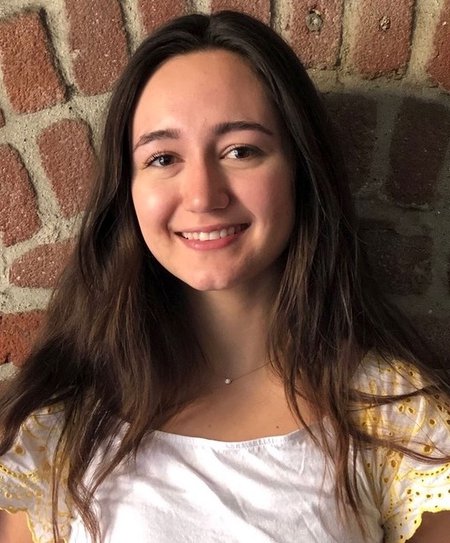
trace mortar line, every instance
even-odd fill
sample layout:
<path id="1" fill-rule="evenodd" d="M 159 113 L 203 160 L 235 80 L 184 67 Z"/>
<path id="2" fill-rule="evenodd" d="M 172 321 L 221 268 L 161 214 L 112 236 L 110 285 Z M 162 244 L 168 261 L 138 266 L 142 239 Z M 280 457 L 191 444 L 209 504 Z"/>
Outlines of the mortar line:
<path id="1" fill-rule="evenodd" d="M 444 0 L 416 0 L 415 5 L 412 34 L 411 39 L 411 51 L 407 70 L 404 76 L 404 80 L 424 85 L 428 79 L 426 68 L 432 54 L 433 46 L 434 33 L 430 32 L 430 21 L 432 21 L 436 30 L 444 5 Z"/>

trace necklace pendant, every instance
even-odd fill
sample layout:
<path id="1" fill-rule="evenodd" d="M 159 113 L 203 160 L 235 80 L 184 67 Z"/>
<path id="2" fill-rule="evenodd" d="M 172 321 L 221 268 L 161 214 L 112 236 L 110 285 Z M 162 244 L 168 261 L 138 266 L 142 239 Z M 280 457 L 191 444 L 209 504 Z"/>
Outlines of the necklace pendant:
<path id="1" fill-rule="evenodd" d="M 232 383 L 232 379 L 230 378 L 225 378 L 224 382 L 225 382 L 226 385 L 228 385 Z"/>

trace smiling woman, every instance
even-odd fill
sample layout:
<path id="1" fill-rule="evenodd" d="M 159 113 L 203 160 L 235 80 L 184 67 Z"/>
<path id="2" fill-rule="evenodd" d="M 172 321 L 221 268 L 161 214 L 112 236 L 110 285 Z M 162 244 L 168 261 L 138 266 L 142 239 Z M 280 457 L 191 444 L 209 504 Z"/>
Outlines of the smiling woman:
<path id="1" fill-rule="evenodd" d="M 293 51 L 269 27 L 243 14 L 223 12 L 211 16 L 193 15 L 175 19 L 146 39 L 131 59 L 112 96 L 104 134 L 100 170 L 75 250 L 48 310 L 48 321 L 28 360 L 0 401 L 0 509 L 0 543 L 30 529 L 38 543 L 63 540 L 72 543 L 143 541 L 171 542 L 196 541 L 278 543 L 384 543 L 413 542 L 442 543 L 450 524 L 450 382 L 402 315 L 384 300 L 366 267 L 340 153 L 318 94 Z"/>
<path id="2" fill-rule="evenodd" d="M 266 91 L 250 66 L 237 54 L 222 50 L 210 50 L 178 56 L 166 62 L 146 84 L 137 103 L 132 129 L 134 154 L 132 196 L 140 229 L 148 247 L 160 264 L 184 283 L 197 290 L 220 290 L 240 286 L 246 289 L 260 289 L 261 284 L 272 284 L 279 271 L 278 259 L 287 245 L 294 224 L 293 183 L 293 164 L 289 157 L 288 146 L 282 135 L 282 126 Z"/>

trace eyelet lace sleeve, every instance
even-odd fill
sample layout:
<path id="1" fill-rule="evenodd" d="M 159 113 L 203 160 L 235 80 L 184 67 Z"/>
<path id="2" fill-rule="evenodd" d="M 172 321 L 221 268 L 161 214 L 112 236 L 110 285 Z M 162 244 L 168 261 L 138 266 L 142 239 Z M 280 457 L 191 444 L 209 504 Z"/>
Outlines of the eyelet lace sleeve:
<path id="1" fill-rule="evenodd" d="M 361 418 L 362 428 L 372 434 L 397 440 L 399 444 L 414 452 L 428 457 L 430 461 L 420 460 L 400 452 L 381 447 L 368 450 L 365 463 L 366 475 L 372 486 L 380 508 L 381 518 L 385 534 L 384 543 L 401 543 L 411 538 L 421 524 L 423 512 L 450 511 L 450 463 L 440 459 L 450 456 L 450 405 L 441 396 L 422 393 L 418 395 L 365 411 Z M 365 391 L 382 395 L 406 393 L 424 386 L 419 373 L 405 363 L 395 363 L 393 367 L 379 364 L 376 369 L 377 375 L 373 375 L 373 368 L 367 374 Z"/>
<path id="2" fill-rule="evenodd" d="M 7 453 L 0 458 L 0 508 L 13 513 L 19 511 L 27 511 L 29 523 L 35 543 L 53 543 L 52 525 L 51 482 L 51 464 L 61 425 L 61 412 L 53 408 L 41 411 L 29 417 L 22 427 L 14 445 Z M 58 518 L 62 540 L 68 540 L 70 522 L 70 511 L 62 490 L 58 506 Z"/>

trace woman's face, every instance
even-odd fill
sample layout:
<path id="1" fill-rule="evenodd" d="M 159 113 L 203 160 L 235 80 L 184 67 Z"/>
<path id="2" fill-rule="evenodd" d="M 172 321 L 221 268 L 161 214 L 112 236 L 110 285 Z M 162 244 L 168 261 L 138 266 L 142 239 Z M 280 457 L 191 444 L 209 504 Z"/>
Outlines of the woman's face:
<path id="1" fill-rule="evenodd" d="M 294 223 L 293 184 L 293 168 L 279 121 L 262 85 L 254 73 L 240 56 L 223 50 L 190 53 L 170 59 L 159 68 L 147 83 L 137 104 L 132 127 L 133 161 L 132 196 L 139 224 L 147 246 L 157 260 L 170 272 L 192 288 L 199 290 L 222 290 L 245 284 L 255 286 L 255 281 L 271 281 L 276 277 L 279 257 L 287 245 Z"/>

